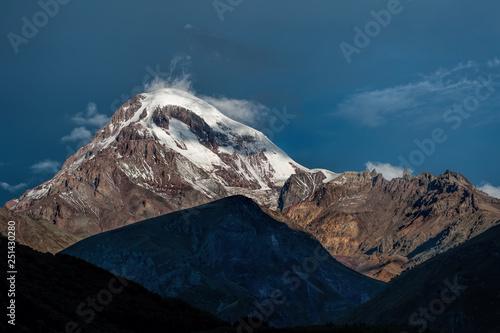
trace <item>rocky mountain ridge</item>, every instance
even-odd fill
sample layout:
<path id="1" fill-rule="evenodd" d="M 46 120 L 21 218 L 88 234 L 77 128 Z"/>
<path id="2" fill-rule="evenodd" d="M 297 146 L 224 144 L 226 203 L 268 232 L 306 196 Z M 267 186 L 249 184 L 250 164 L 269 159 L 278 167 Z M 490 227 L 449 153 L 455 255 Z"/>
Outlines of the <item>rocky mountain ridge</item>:
<path id="1" fill-rule="evenodd" d="M 403 177 L 388 181 L 374 170 L 365 172 L 346 172 L 324 185 L 318 181 L 304 182 L 305 177 L 309 179 L 309 175 L 299 174 L 292 175 L 281 191 L 279 202 L 280 208 L 302 228 L 318 239 L 326 249 L 340 261 L 358 271 L 381 280 L 388 281 L 402 271 L 450 249 L 480 234 L 493 226 L 500 224 L 500 200 L 491 197 L 477 189 L 461 174 L 449 171 L 437 177 L 427 173 L 412 177 L 406 170 Z"/>

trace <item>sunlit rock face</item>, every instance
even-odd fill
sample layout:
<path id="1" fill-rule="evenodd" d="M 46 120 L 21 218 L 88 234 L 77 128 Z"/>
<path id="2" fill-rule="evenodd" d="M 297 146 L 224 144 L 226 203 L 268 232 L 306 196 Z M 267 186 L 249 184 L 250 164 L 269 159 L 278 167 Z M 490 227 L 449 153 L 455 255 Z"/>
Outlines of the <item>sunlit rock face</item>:
<path id="1" fill-rule="evenodd" d="M 301 174 L 292 175 L 283 187 L 279 198 L 280 208 L 304 230 L 316 237 L 327 250 L 338 260 L 350 267 L 369 276 L 386 281 L 401 273 L 404 269 L 412 267 L 452 248 L 500 223 L 500 201 L 477 189 L 463 175 L 449 171 L 437 177 L 427 173 L 416 176 L 412 176 L 406 172 L 402 177 L 388 181 L 375 171 L 345 172 L 324 185 L 319 178 L 315 179 Z"/>

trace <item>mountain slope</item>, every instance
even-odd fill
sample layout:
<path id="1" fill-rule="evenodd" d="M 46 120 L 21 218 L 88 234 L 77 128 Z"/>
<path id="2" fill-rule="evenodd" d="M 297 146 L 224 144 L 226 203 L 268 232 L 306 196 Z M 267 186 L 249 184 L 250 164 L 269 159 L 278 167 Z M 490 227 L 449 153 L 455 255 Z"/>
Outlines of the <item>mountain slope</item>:
<path id="1" fill-rule="evenodd" d="M 66 249 L 63 253 L 74 255 L 109 270 L 124 268 L 134 276 L 134 280 L 160 295 L 179 297 L 232 322 L 239 316 L 246 316 L 254 311 L 269 312 L 265 320 L 279 326 L 325 323 L 334 320 L 356 305 L 367 300 L 384 285 L 353 271 L 339 263 L 325 252 L 318 242 L 305 234 L 291 229 L 267 215 L 251 200 L 242 196 L 234 196 L 197 207 L 148 220 L 90 237 Z"/>
<path id="2" fill-rule="evenodd" d="M 282 189 L 279 201 L 281 209 L 300 226 L 319 240 L 325 248 L 341 262 L 358 271 L 381 280 L 388 281 L 402 271 L 452 248 L 500 223 L 500 200 L 491 197 L 477 189 L 462 175 L 448 171 L 442 175 L 435 177 L 428 173 L 414 177 L 407 173 L 403 177 L 388 181 L 375 171 L 371 172 L 347 172 L 326 184 L 312 181 L 306 182 L 302 174 L 292 175 Z"/>
<path id="3" fill-rule="evenodd" d="M 68 159 L 54 178 L 25 193 L 18 199 L 12 200 L 6 204 L 7 208 L 17 211 L 25 211 L 50 221 L 70 232 L 79 235 L 91 235 L 142 220 L 208 202 L 235 194 L 243 194 L 268 207 L 276 206 L 279 189 L 290 175 L 300 171 L 309 171 L 295 162 L 260 132 L 226 117 L 211 105 L 186 92 L 173 89 L 161 89 L 155 92 L 137 95 L 120 107 L 113 116 L 109 124 L 95 135 L 91 142 Z M 325 170 L 310 171 L 330 178 L 334 174 Z"/>
<path id="4" fill-rule="evenodd" d="M 435 257 L 394 279 L 373 299 L 357 308 L 344 319 L 345 322 L 356 323 L 379 324 L 393 323 L 411 325 L 422 331 L 425 327 L 442 332 L 500 332 L 500 265 L 500 226 L 496 226 L 457 247 Z"/>
<path id="5" fill-rule="evenodd" d="M 16 240 L 21 244 L 26 245 L 40 252 L 45 252 L 56 253 L 81 240 L 81 237 L 76 236 L 69 233 L 62 229 L 55 226 L 47 221 L 34 216 L 21 213 L 17 213 L 5 208 L 0 208 L 0 233 L 7 236 L 8 231 L 7 229 L 9 220 L 16 222 L 15 226 Z"/>
<path id="6" fill-rule="evenodd" d="M 195 308 L 181 300 L 169 298 L 164 299 L 133 282 L 122 277 L 116 276 L 107 271 L 79 259 L 67 255 L 42 253 L 35 251 L 28 247 L 17 244 L 16 249 L 16 264 L 18 272 L 15 283 L 16 289 L 16 326 L 11 326 L 4 318 L 0 323 L 0 332 L 46 333 L 75 332 L 89 333 L 102 332 L 110 333 L 115 332 L 125 333 L 138 332 L 190 332 L 210 329 L 226 325 L 213 315 Z M 8 297 L 3 297 L 3 292 L 9 290 L 8 281 L 2 278 L 2 296 L 0 300 L 3 309 L 7 308 Z M 7 250 L 7 239 L 0 235 L 0 252 L 5 259 Z M 96 301 L 95 308 L 90 304 L 92 298 Z M 118 274 L 126 275 L 125 271 L 119 269 Z M 71 321 L 78 327 L 71 327 Z M 112 294 L 110 299 L 106 294 Z"/>

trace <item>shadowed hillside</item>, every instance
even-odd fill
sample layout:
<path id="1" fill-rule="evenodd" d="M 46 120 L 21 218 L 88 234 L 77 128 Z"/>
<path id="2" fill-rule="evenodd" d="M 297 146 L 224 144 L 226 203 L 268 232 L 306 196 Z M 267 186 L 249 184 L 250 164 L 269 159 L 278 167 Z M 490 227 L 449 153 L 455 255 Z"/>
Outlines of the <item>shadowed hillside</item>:
<path id="1" fill-rule="evenodd" d="M 473 239 L 406 272 L 392 281 L 374 298 L 356 309 L 343 320 L 352 323 L 383 324 L 391 323 L 404 324 L 409 324 L 418 328 L 427 327 L 445 332 L 500 332 L 500 227 L 494 227 Z"/>
<path id="2" fill-rule="evenodd" d="M 189 332 L 224 326 L 223 322 L 206 312 L 196 309 L 182 300 L 171 298 L 163 298 L 150 292 L 143 287 L 129 280 L 116 277 L 109 272 L 79 259 L 64 254 L 44 254 L 18 244 L 16 248 L 16 267 L 18 272 L 16 282 L 16 327 L 9 326 L 9 332 L 46 333 L 65 332 L 65 328 L 70 322 L 74 322 L 82 332 L 94 333 L 99 332 Z M 3 293 L 7 289 L 7 280 L 2 279 L 2 308 L 7 309 L 7 299 Z M 7 241 L 5 237 L 0 236 L 0 245 L 2 256 L 6 258 Z M 88 301 L 89 297 L 97 300 L 98 309 L 94 311 Z M 0 321 L 0 332 L 6 332 L 6 319 Z M 106 299 L 111 291 L 111 300 Z M 117 273 L 126 275 L 126 271 Z M 105 304 L 99 303 L 100 298 Z"/>

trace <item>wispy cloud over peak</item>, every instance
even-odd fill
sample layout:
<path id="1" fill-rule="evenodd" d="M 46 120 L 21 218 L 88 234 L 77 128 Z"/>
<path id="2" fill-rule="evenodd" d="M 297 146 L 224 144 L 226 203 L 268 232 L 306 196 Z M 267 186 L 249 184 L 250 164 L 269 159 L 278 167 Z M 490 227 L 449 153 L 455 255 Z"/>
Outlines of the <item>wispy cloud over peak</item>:
<path id="1" fill-rule="evenodd" d="M 264 105 L 257 102 L 245 100 L 231 99 L 224 97 L 217 98 L 205 96 L 201 97 L 206 101 L 211 104 L 228 117 L 235 120 L 254 127 L 260 127 L 270 115 L 270 109 Z"/>
<path id="2" fill-rule="evenodd" d="M 172 88 L 193 93 L 192 82 L 192 75 L 190 74 L 191 58 L 188 54 L 179 54 L 174 56 L 170 62 L 169 67 L 167 72 L 163 72 L 158 69 L 156 70 L 154 78 L 148 82 L 144 84 L 144 91 L 149 93 L 165 88 Z M 194 27 L 188 25 L 190 30 Z M 184 28 L 188 29 L 187 26 Z"/>

